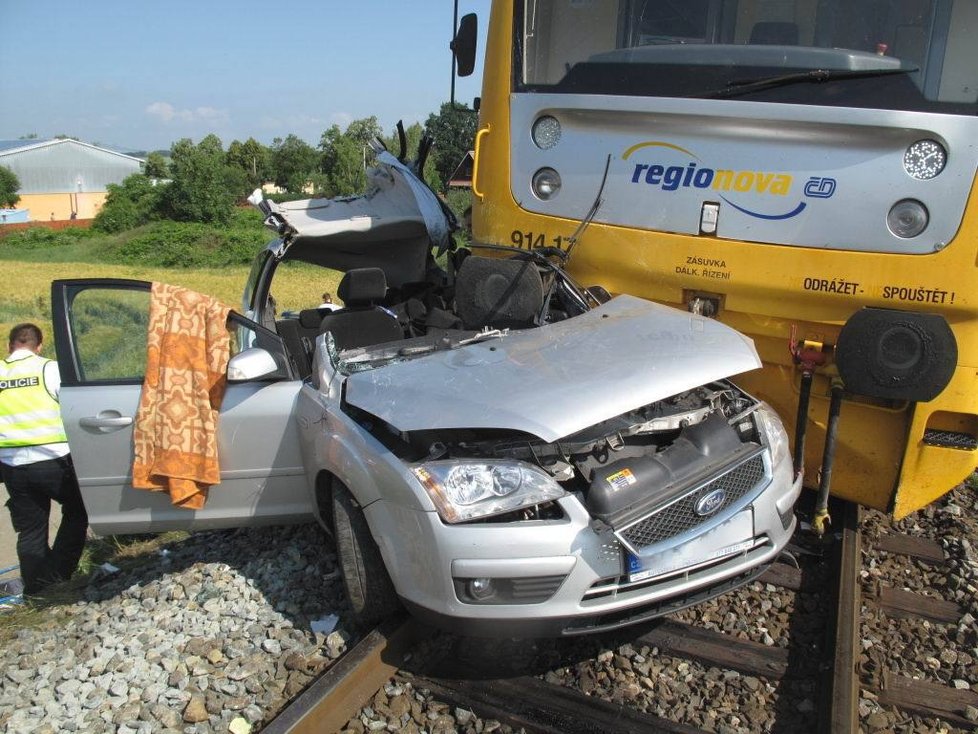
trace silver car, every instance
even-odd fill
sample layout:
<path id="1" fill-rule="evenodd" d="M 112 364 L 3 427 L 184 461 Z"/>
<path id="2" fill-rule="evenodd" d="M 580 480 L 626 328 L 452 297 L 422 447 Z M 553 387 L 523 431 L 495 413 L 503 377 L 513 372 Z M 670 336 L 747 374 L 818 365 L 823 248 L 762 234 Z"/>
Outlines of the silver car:
<path id="1" fill-rule="evenodd" d="M 738 389 L 728 378 L 761 365 L 751 340 L 718 322 L 633 297 L 580 288 L 563 273 L 561 251 L 456 250 L 449 239 L 455 221 L 406 164 L 383 153 L 366 196 L 275 204 L 253 198 L 279 236 L 257 257 L 244 293 L 242 313 L 230 317 L 237 336 L 219 421 L 221 478 L 201 510 L 174 509 L 166 496 L 131 487 L 132 431 L 145 365 L 149 283 L 114 280 L 62 280 L 52 285 L 63 416 L 92 527 L 104 534 L 319 520 L 334 536 L 352 610 L 360 623 L 371 624 L 403 605 L 416 615 L 467 634 L 518 636 L 576 634 L 607 630 L 654 617 L 715 596 L 757 577 L 778 556 L 794 529 L 793 505 L 800 491 L 781 421 L 769 406 Z M 276 270 L 291 260 L 342 270 L 341 307 L 273 314 Z"/>

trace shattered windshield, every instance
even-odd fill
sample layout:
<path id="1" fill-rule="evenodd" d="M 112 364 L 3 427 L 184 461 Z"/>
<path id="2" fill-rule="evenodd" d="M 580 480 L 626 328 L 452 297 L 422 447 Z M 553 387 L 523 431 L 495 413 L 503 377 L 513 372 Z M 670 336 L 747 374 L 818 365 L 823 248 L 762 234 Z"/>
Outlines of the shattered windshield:
<path id="1" fill-rule="evenodd" d="M 789 0 L 773 3 L 762 0 L 624 0 L 614 3 L 591 0 L 526 0 L 517 11 L 514 31 L 517 90 L 570 93 L 749 99 L 763 101 L 933 111 L 974 115 L 978 109 L 978 46 L 970 40 L 978 28 L 978 4 L 964 0 Z"/>

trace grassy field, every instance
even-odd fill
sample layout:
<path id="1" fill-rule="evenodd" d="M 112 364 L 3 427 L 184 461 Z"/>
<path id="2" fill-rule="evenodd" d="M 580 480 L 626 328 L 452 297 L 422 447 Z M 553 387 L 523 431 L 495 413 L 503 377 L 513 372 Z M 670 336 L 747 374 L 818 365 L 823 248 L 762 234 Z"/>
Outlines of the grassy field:
<path id="1" fill-rule="evenodd" d="M 236 310 L 240 310 L 241 296 L 249 268 L 245 266 L 198 269 L 166 268 L 103 264 L 88 262 L 35 262 L 8 260 L 0 261 L 0 278 L 4 284 L 0 294 L 0 334 L 6 336 L 15 324 L 31 320 L 41 327 L 48 339 L 52 333 L 50 298 L 50 285 L 52 280 L 63 278 L 84 278 L 105 277 L 160 281 L 189 288 L 218 298 Z M 338 273 L 313 266 L 297 265 L 284 266 L 277 275 L 273 292 L 280 310 L 316 307 L 324 290 L 334 293 L 340 277 Z M 49 344 L 48 356 L 54 356 Z"/>
<path id="2" fill-rule="evenodd" d="M 22 231 L 0 232 L 0 333 L 7 334 L 14 324 L 26 321 L 37 322 L 47 336 L 51 334 L 50 284 L 53 279 L 105 277 L 157 281 L 183 286 L 218 298 L 236 310 L 240 309 L 241 296 L 253 258 L 274 235 L 263 226 L 261 216 L 256 211 L 236 210 L 231 222 L 224 226 L 164 221 L 154 222 L 122 233 L 106 234 L 89 229 L 73 228 L 55 231 L 37 227 Z M 276 272 L 273 291 L 280 312 L 318 306 L 324 291 L 335 292 L 341 274 L 329 270 L 300 264 L 285 264 Z"/>

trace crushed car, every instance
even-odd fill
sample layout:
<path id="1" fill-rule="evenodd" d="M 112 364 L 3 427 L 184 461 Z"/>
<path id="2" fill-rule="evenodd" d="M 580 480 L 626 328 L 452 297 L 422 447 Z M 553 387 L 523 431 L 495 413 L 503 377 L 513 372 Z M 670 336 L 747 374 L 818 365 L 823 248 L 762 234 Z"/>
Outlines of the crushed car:
<path id="1" fill-rule="evenodd" d="M 592 633 L 640 622 L 716 596 L 756 578 L 778 557 L 795 528 L 793 507 L 800 491 L 783 426 L 772 408 L 738 388 L 731 378 L 761 365 L 751 340 L 715 320 L 632 297 L 579 286 L 563 271 L 564 251 L 454 246 L 454 218 L 407 162 L 382 151 L 365 196 L 278 203 L 252 197 L 277 237 L 257 256 L 244 291 L 241 313 L 230 317 L 235 336 L 218 431 L 222 478 L 200 510 L 173 508 L 165 496 L 131 488 L 132 425 L 143 377 L 148 282 L 66 279 L 52 284 L 63 418 L 93 529 L 104 534 L 319 520 L 333 534 L 351 608 L 358 622 L 369 625 L 401 608 L 443 627 L 475 635 L 535 636 Z M 273 308 L 277 269 L 291 260 L 341 271 L 339 310 L 317 307 L 311 282 L 309 308 L 278 314 Z"/>

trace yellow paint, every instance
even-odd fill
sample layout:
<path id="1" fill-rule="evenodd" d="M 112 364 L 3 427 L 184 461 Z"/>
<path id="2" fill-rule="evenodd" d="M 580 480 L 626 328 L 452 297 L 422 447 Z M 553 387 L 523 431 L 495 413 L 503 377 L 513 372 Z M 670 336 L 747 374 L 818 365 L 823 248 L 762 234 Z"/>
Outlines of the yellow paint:
<path id="1" fill-rule="evenodd" d="M 978 369 L 959 366 L 950 384 L 937 400 L 917 405 L 909 428 L 909 442 L 892 513 L 899 518 L 932 501 L 967 478 L 975 469 L 975 452 L 922 444 L 925 427 L 952 429 L 968 428 L 973 432 L 978 419 L 978 391 L 974 388 L 978 376 Z M 960 425 L 970 420 L 970 425 Z"/>

